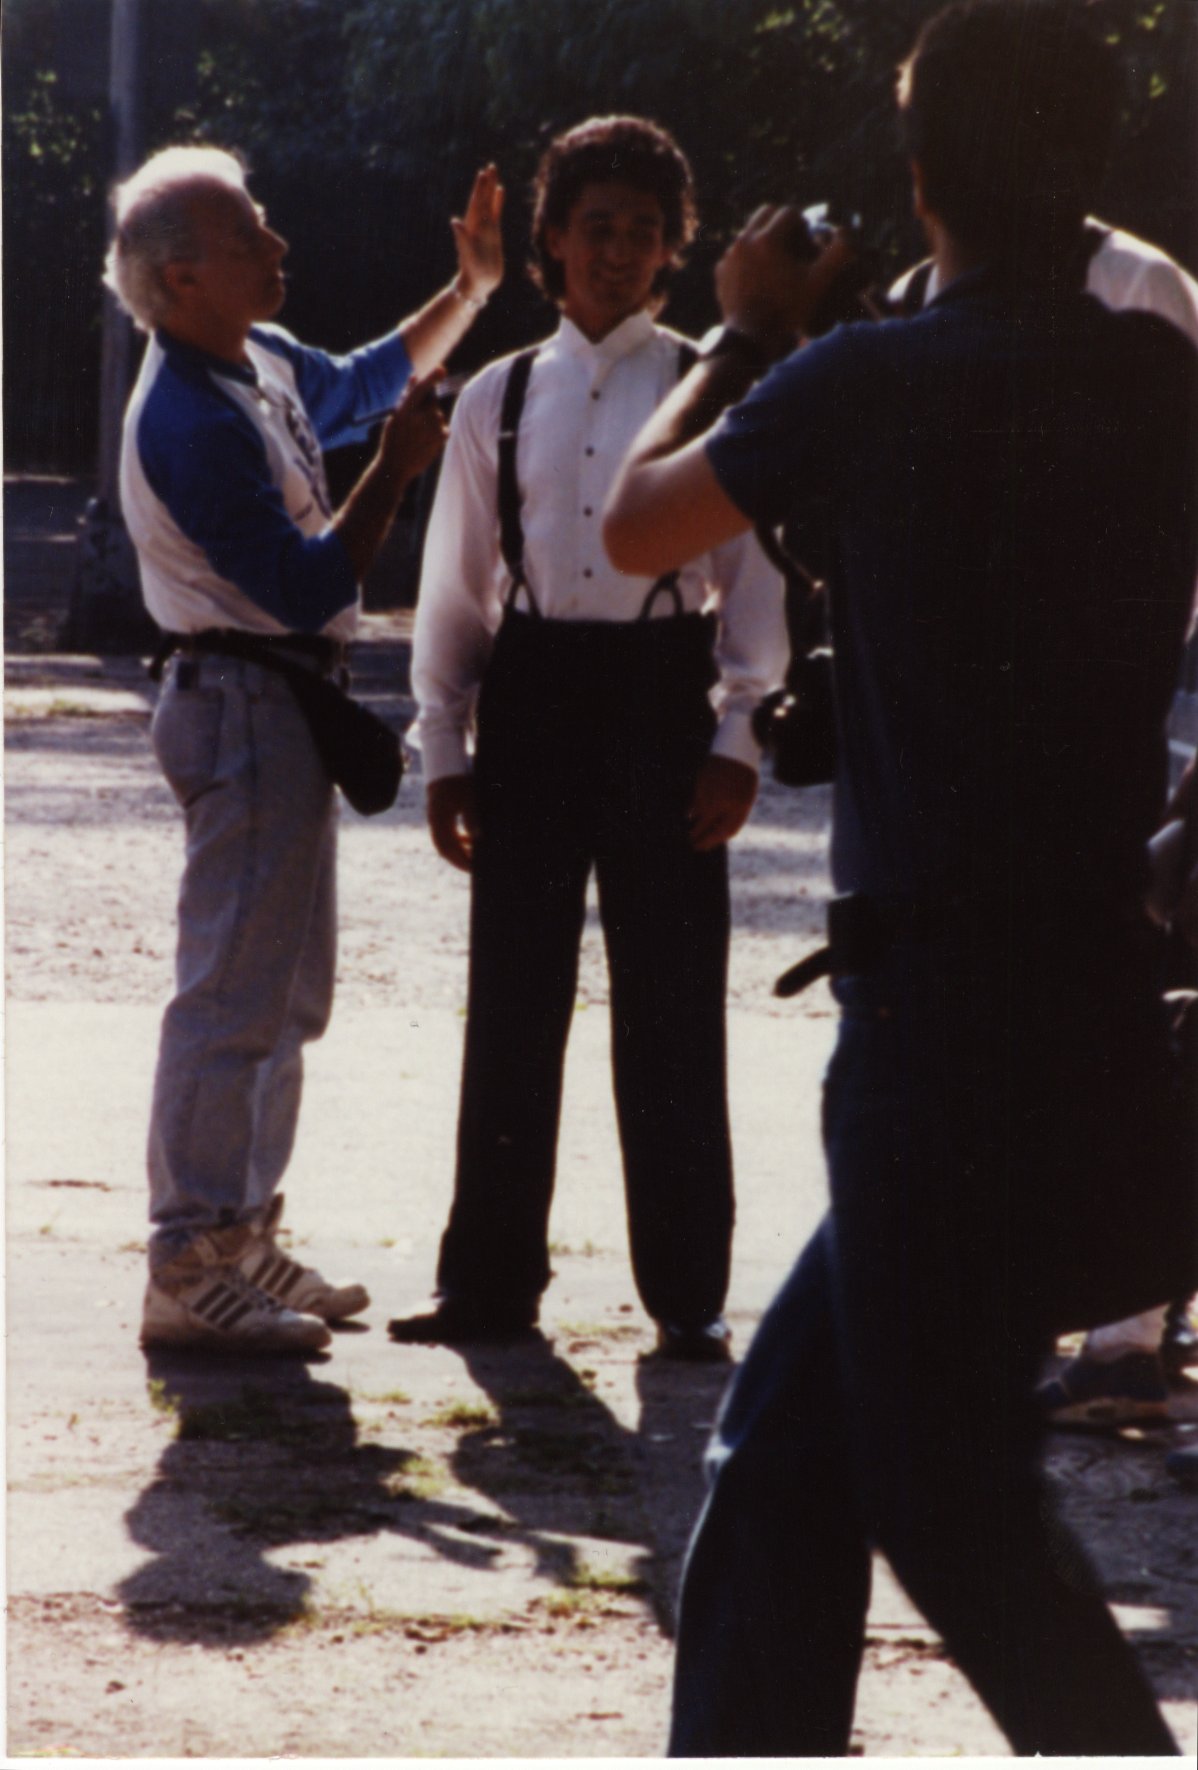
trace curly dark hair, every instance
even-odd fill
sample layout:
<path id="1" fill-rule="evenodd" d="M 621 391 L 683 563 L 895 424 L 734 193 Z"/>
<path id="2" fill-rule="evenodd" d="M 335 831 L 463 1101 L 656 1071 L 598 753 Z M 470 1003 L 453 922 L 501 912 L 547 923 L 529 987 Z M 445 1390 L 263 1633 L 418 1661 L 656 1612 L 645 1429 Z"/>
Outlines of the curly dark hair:
<path id="1" fill-rule="evenodd" d="M 531 277 L 550 299 L 558 302 L 565 292 L 562 266 L 547 250 L 547 230 L 564 227 L 584 187 L 589 183 L 618 181 L 657 198 L 663 211 L 665 244 L 671 249 L 671 262 L 661 269 L 653 287 L 660 293 L 697 229 L 692 172 L 688 160 L 671 135 L 655 122 L 629 115 L 589 119 L 554 137 L 543 154 L 532 186 L 534 203 L 532 241 L 535 255 L 528 266 Z"/>
<path id="2" fill-rule="evenodd" d="M 1121 99 L 1121 70 L 1115 54 L 1100 33 L 1094 7 L 1083 0 L 959 0 L 926 23 L 899 75 L 898 102 L 907 151 L 923 172 L 925 202 L 955 236 L 974 251 L 1008 256 L 1063 242 L 1075 232 L 1097 197 L 1113 140 Z"/>

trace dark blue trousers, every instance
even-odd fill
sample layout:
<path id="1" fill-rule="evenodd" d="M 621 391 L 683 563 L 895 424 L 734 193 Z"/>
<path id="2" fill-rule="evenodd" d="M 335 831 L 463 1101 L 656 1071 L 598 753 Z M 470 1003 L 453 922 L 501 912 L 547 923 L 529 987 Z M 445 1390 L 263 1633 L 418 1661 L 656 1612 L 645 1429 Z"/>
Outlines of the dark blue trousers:
<path id="1" fill-rule="evenodd" d="M 926 943 L 892 953 L 878 975 L 841 979 L 842 1029 L 826 1082 L 824 1114 L 832 1209 L 763 1320 L 726 1401 L 711 1450 L 713 1481 L 683 1577 L 671 1753 L 678 1756 L 809 1756 L 847 1753 L 869 1600 L 871 1550 L 878 1548 L 1020 1754 L 1165 1754 L 1176 1750 L 1144 1678 L 1094 1585 L 1082 1554 L 1050 1512 L 1037 1469 L 1039 1434 L 1030 1394 L 1054 1322 L 1053 1286 L 1062 1258 L 1060 1197 L 1101 1208 L 1103 1177 L 1125 1162 L 1150 1123 L 1159 1042 L 1144 1034 L 1151 987 L 1125 997 L 1045 944 L 1024 967 Z"/>

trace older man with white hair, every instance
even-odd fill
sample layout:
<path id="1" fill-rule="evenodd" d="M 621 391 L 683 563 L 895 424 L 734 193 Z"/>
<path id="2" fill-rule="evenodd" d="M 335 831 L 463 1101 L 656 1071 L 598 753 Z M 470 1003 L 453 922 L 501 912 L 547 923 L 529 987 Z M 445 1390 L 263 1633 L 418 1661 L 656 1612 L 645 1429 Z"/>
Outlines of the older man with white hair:
<path id="1" fill-rule="evenodd" d="M 163 1021 L 149 1136 L 151 1235 L 142 1343 L 263 1351 L 314 1350 L 329 1342 L 328 1323 L 359 1312 L 370 1302 L 361 1284 L 334 1284 L 280 1252 L 274 1238 L 283 1201 L 277 1190 L 293 1145 L 300 1100 L 303 1044 L 323 1033 L 331 1008 L 335 962 L 336 791 L 293 687 L 298 674 L 339 680 L 360 607 L 359 583 L 387 532 L 406 484 L 440 452 L 445 430 L 426 378 L 460 339 L 502 276 L 501 189 L 493 166 L 480 171 L 456 233 L 457 277 L 389 335 L 340 358 L 306 347 L 271 322 L 284 302 L 286 244 L 248 192 L 240 160 L 218 148 L 172 147 L 154 156 L 116 192 L 116 235 L 107 268 L 107 283 L 151 338 L 125 420 L 121 503 L 139 558 L 145 601 L 172 655 L 151 730 L 156 753 L 186 818 L 186 861 L 179 901 L 176 992 Z M 374 457 L 338 511 L 329 500 L 321 451 L 362 438 L 390 407 Z"/>

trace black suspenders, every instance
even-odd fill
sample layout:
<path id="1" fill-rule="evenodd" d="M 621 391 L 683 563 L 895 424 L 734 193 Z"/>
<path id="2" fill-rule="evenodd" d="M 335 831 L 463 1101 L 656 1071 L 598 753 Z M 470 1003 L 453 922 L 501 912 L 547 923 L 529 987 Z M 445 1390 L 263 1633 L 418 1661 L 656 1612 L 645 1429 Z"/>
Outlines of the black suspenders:
<path id="1" fill-rule="evenodd" d="M 532 368 L 539 346 L 519 353 L 511 363 L 504 388 L 497 444 L 497 499 L 501 554 L 511 579 L 504 606 L 511 609 L 520 590 L 524 591 L 531 615 L 543 618 L 524 571 L 524 538 L 517 470 L 517 446 L 519 426 Z M 677 570 L 664 574 L 650 587 L 638 618 L 648 619 L 657 594 L 671 595 L 677 615 L 684 611 L 677 583 Z M 697 358 L 697 347 L 684 340 L 678 348 L 678 378 L 686 374 Z"/>
<path id="2" fill-rule="evenodd" d="M 540 612 L 524 575 L 524 543 L 516 465 L 517 435 L 532 366 L 540 347 L 534 347 L 516 355 L 511 365 L 505 385 L 501 411 L 497 453 L 497 495 L 501 553 L 511 578 L 511 584 L 506 598 L 506 606 L 511 607 L 520 589 L 524 587 L 528 600 L 530 612 L 539 617 Z"/>

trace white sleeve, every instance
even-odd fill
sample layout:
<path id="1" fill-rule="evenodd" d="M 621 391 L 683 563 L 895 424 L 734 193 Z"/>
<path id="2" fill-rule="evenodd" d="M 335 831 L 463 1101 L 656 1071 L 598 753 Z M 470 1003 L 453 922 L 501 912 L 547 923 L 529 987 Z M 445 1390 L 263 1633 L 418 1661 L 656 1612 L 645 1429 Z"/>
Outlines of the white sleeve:
<path id="1" fill-rule="evenodd" d="M 1174 264 L 1168 261 L 1159 261 L 1144 267 L 1141 284 L 1131 305 L 1155 313 L 1178 327 L 1194 344 L 1198 346 L 1198 285 Z"/>
<path id="2" fill-rule="evenodd" d="M 762 753 L 750 726 L 753 712 L 761 698 L 781 684 L 789 656 L 785 619 L 783 579 L 765 556 L 753 533 L 746 534 L 713 550 L 708 557 L 709 574 L 718 591 L 719 630 L 715 655 L 720 674 L 712 697 L 719 722 L 711 751 L 758 769 Z"/>
<path id="3" fill-rule="evenodd" d="M 1198 283 L 1164 253 L 1118 231 L 1092 258 L 1087 276 L 1087 289 L 1113 310 L 1135 310 L 1153 313 L 1177 326 L 1194 344 L 1198 346 Z"/>
<path id="4" fill-rule="evenodd" d="M 487 665 L 502 612 L 496 481 L 496 439 L 503 378 L 488 374 L 466 387 L 456 406 L 426 536 L 414 630 L 412 680 L 419 716 L 410 736 L 421 747 L 425 781 L 469 772 L 468 739 L 478 687 Z"/>

